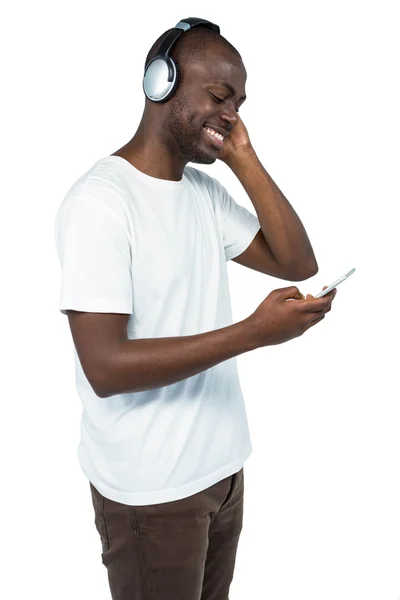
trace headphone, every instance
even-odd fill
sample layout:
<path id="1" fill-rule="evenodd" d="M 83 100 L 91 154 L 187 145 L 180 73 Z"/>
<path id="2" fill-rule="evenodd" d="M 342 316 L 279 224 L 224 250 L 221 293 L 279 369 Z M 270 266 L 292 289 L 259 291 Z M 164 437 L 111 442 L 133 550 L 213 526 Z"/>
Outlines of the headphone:
<path id="1" fill-rule="evenodd" d="M 169 55 L 173 46 L 182 34 L 186 31 L 198 25 L 204 25 L 220 34 L 219 26 L 203 19 L 197 18 L 187 18 L 179 21 L 175 27 L 165 38 L 161 44 L 156 56 L 146 65 L 143 80 L 143 89 L 145 94 L 148 99 L 154 102 L 165 102 L 170 99 L 175 92 L 179 84 L 180 78 L 179 67 Z"/>

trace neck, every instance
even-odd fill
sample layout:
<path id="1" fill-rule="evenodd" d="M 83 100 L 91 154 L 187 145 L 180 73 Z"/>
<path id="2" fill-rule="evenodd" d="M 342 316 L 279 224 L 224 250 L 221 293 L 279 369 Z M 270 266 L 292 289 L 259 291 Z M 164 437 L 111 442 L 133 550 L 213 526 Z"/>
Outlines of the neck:
<path id="1" fill-rule="evenodd" d="M 167 142 L 160 129 L 157 131 L 154 120 L 147 120 L 144 115 L 135 134 L 130 141 L 112 154 L 122 157 L 132 164 L 137 169 L 150 176 L 160 179 L 175 181 L 180 181 L 183 175 L 183 171 L 186 164 L 178 148 L 171 141 Z"/>

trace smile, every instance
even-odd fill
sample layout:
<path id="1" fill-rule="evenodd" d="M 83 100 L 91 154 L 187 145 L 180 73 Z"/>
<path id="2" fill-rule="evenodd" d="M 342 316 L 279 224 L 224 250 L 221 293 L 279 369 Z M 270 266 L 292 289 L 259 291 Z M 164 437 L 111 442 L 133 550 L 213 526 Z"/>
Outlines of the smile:
<path id="1" fill-rule="evenodd" d="M 223 147 L 224 139 L 224 137 L 219 133 L 208 127 L 203 127 L 208 136 L 208 137 L 212 138 L 213 141 L 216 147 L 221 148 Z"/>

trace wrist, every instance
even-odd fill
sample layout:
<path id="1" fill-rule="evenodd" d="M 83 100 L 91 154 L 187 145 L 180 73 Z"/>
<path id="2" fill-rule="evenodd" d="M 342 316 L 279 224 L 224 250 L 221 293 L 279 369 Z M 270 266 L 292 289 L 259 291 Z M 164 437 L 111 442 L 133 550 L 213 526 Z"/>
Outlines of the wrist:
<path id="1" fill-rule="evenodd" d="M 239 149 L 235 152 L 230 155 L 224 162 L 233 170 L 239 165 L 246 161 L 248 161 L 257 157 L 256 153 L 254 149 L 251 145 L 249 146 L 243 147 Z"/>
<path id="2" fill-rule="evenodd" d="M 255 321 L 254 316 L 254 312 L 251 315 L 244 319 L 241 323 L 246 341 L 246 351 L 251 351 L 259 348 L 263 345 L 259 337 L 259 325 Z"/>

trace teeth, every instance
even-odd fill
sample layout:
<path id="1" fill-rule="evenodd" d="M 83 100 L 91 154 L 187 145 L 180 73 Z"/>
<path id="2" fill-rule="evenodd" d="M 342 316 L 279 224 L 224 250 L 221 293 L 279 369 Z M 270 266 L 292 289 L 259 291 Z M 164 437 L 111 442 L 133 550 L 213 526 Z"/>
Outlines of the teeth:
<path id="1" fill-rule="evenodd" d="M 215 137 L 221 141 L 225 140 L 224 139 L 224 135 L 223 137 L 222 134 L 221 134 L 208 127 L 205 127 L 206 131 L 210 133 L 211 135 Z"/>

